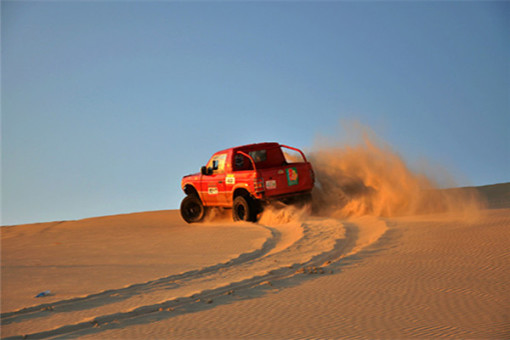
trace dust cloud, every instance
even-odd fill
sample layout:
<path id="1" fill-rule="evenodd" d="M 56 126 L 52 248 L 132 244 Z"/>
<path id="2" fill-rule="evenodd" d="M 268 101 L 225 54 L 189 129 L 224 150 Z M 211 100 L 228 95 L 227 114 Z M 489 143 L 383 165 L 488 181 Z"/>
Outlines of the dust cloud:
<path id="1" fill-rule="evenodd" d="M 435 181 L 425 175 L 411 171 L 402 158 L 385 143 L 381 141 L 377 141 L 373 134 L 360 130 L 361 140 L 357 145 L 331 146 L 316 148 L 307 154 L 316 174 L 316 185 L 313 192 L 313 210 L 315 214 L 338 218 L 368 215 L 384 217 L 392 217 L 406 215 L 430 213 L 456 213 L 473 214 L 485 205 L 474 190 L 460 189 L 439 190 Z"/>

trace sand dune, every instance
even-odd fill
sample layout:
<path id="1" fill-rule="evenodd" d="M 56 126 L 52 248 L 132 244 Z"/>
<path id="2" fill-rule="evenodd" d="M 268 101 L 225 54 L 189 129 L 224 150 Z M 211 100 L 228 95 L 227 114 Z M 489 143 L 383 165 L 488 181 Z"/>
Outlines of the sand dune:
<path id="1" fill-rule="evenodd" d="M 248 298 L 242 294 L 219 301 L 215 307 L 187 313 L 183 312 L 173 317 L 159 319 L 145 324 L 88 335 L 87 338 L 135 336 L 141 338 L 149 336 L 180 338 L 368 338 L 389 339 L 430 338 L 505 339 L 510 334 L 508 284 L 508 229 L 510 225 L 509 210 L 487 211 L 481 220 L 474 224 L 461 222 L 438 216 L 400 219 L 388 221 L 389 229 L 379 240 L 363 250 L 342 259 L 329 266 L 335 274 L 313 275 L 303 274 L 250 294 L 259 298 Z"/>
<path id="2" fill-rule="evenodd" d="M 291 208 L 268 210 L 258 224 L 235 223 L 219 218 L 202 224 L 188 225 L 181 221 L 177 211 L 162 211 L 103 217 L 83 220 L 5 227 L 1 229 L 2 259 L 2 338 L 13 338 L 208 338 L 506 338 L 510 337 L 508 266 L 510 258 L 510 208 L 486 209 L 475 215 L 459 213 L 418 215 L 402 217 L 352 217 L 347 219 L 311 216 L 307 212 Z M 34 296 L 43 290 L 51 290 L 51 295 L 39 299 Z"/>

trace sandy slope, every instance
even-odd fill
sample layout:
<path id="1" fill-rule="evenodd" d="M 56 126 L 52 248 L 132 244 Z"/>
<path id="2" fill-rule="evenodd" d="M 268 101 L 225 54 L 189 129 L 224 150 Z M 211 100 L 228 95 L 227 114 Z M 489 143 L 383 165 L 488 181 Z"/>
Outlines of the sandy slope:
<path id="1" fill-rule="evenodd" d="M 485 212 L 482 220 L 472 224 L 441 217 L 426 217 L 392 220 L 388 231 L 376 244 L 333 265 L 334 274 L 310 275 L 290 281 L 276 283 L 257 299 L 248 299 L 244 296 L 234 297 L 217 307 L 141 325 L 91 335 L 87 338 L 96 338 L 106 335 L 113 338 L 154 336 L 159 337 L 186 338 L 386 338 L 394 339 L 421 338 L 432 339 L 446 337 L 470 339 L 509 339 L 510 331 L 508 281 L 510 210 Z"/>
<path id="2" fill-rule="evenodd" d="M 365 217 L 347 221 L 274 212 L 257 224 L 235 224 L 225 221 L 189 226 L 182 223 L 175 212 L 159 212 L 107 217 L 71 222 L 2 228 L 2 337 L 14 337 L 26 334 L 30 337 L 145 338 L 409 338 L 417 337 L 506 338 L 510 336 L 508 273 L 510 234 L 510 209 L 484 210 L 476 220 L 447 215 L 429 215 L 392 219 Z M 44 289 L 52 289 L 55 295 L 38 299 L 33 296 Z"/>
<path id="3" fill-rule="evenodd" d="M 270 229 L 242 223 L 211 223 L 193 227 L 182 221 L 177 211 L 161 211 L 94 218 L 82 220 L 7 227 L 1 227 L 2 275 L 2 314 L 42 304 L 51 304 L 128 287 L 134 284 L 145 283 L 180 273 L 209 268 L 231 261 L 242 261 L 268 251 L 274 243 Z M 43 298 L 33 298 L 37 293 L 51 289 L 51 295 Z M 11 327 L 2 324 L 2 335 L 7 335 Z M 98 296 L 93 299 L 100 302 L 105 296 Z M 13 325 L 16 331 L 27 328 Z"/>

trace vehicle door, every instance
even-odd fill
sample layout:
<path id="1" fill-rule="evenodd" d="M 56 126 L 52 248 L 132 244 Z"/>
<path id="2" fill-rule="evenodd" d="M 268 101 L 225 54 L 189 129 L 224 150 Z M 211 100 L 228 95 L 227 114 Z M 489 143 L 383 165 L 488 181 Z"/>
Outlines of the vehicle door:
<path id="1" fill-rule="evenodd" d="M 208 174 L 203 176 L 202 177 L 202 194 L 206 205 L 218 206 L 219 205 L 224 205 L 226 200 L 225 183 L 225 166 L 227 155 L 225 152 L 220 154 L 215 154 L 210 160 L 207 165 Z"/>

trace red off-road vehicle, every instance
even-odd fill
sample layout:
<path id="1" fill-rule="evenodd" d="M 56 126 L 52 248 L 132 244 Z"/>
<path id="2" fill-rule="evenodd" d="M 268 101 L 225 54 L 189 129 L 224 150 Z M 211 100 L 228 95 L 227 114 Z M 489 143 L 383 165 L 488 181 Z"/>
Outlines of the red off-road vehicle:
<path id="1" fill-rule="evenodd" d="M 290 203 L 311 200 L 311 192 L 314 185 L 314 173 L 312 167 L 301 150 L 276 143 L 260 143 L 236 147 L 217 152 L 213 155 L 207 164 L 201 168 L 201 172 L 183 177 L 181 186 L 186 196 L 183 200 L 180 208 L 183 219 L 188 223 L 199 222 L 204 218 L 207 208 L 212 207 L 233 208 L 233 220 L 256 221 L 265 204 L 277 200 Z M 289 149 L 299 154 L 303 161 L 293 162 L 287 160 L 281 148 Z"/>

